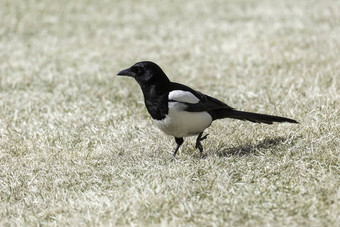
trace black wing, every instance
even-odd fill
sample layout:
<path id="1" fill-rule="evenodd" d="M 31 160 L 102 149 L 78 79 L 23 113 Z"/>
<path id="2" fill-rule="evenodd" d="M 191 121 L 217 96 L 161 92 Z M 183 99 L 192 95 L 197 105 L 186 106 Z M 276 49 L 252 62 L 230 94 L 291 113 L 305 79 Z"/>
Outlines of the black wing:
<path id="1" fill-rule="evenodd" d="M 172 83 L 172 88 L 171 86 L 172 91 L 177 90 L 187 91 L 191 93 L 199 99 L 199 102 L 195 103 L 181 102 L 187 105 L 185 111 L 192 112 L 201 112 L 206 111 L 211 115 L 213 120 L 221 119 L 226 118 L 230 118 L 249 121 L 257 123 L 262 123 L 271 124 L 274 122 L 280 122 L 299 123 L 292 119 L 283 117 L 264 114 L 252 113 L 250 112 L 238 111 L 217 99 L 192 89 L 184 85 L 176 83 Z M 182 101 L 178 101 L 176 102 L 180 102 Z"/>
<path id="2" fill-rule="evenodd" d="M 191 112 L 197 112 L 208 111 L 208 112 L 219 109 L 229 110 L 233 110 L 235 109 L 231 107 L 217 99 L 210 96 L 204 94 L 198 91 L 194 90 L 189 87 L 182 84 L 176 83 L 172 83 L 171 86 L 171 91 L 178 90 L 187 91 L 191 93 L 196 96 L 199 100 L 199 102 L 197 103 L 190 103 L 184 102 L 187 106 L 186 111 Z"/>

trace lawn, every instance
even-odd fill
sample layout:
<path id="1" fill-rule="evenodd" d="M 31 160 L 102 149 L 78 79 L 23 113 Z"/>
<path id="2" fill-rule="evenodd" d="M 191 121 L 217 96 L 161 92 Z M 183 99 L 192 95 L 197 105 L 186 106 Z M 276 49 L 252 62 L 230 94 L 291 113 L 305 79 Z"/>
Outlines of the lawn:
<path id="1" fill-rule="evenodd" d="M 104 226 L 108 225 L 219 226 L 338 226 L 340 222 L 340 9 L 340 0 L 315 1 L 246 0 L 131 1 L 1 0 L 0 5 L 0 226 Z M 207 157 L 202 158 L 194 147 L 195 137 L 187 138 L 175 160 L 170 160 L 176 142 L 158 130 L 154 125 L 144 106 L 141 90 L 133 79 L 114 76 L 118 71 L 142 60 L 150 60 L 159 64 L 171 80 L 182 83 L 215 97 L 240 110 L 279 115 L 298 120 L 300 124 L 284 124 L 264 125 L 228 119 L 216 121 L 206 132 L 211 135 L 203 143 Z"/>

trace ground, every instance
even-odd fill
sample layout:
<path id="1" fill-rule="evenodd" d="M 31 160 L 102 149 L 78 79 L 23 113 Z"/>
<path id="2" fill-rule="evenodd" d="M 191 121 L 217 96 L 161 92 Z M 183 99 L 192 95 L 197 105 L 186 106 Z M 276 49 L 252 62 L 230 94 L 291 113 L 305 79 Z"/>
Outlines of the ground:
<path id="1" fill-rule="evenodd" d="M 336 226 L 340 223 L 340 74 L 340 1 L 334 0 L 318 1 L 244 0 L 136 1 L 75 1 L 1 0 L 0 8 L 0 225 L 11 226 L 63 225 L 82 226 L 118 225 L 209 226 Z M 116 72 L 142 60 L 151 60 L 158 63 L 173 81 L 183 83 L 221 100 L 237 109 L 278 115 L 296 119 L 300 124 L 286 124 L 264 125 L 226 119 L 214 122 L 207 131 L 210 135 L 203 143 L 207 157 L 202 158 L 194 148 L 195 138 L 187 138 L 176 159 L 170 160 L 175 144 L 174 139 L 163 134 L 155 127 L 144 106 L 140 88 L 132 78 L 115 77 Z"/>

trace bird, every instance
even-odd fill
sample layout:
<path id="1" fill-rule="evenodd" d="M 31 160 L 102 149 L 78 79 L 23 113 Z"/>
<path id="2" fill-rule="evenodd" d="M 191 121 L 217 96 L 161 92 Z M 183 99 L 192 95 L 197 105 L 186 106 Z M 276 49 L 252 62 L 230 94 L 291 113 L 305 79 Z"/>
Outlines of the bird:
<path id="1" fill-rule="evenodd" d="M 195 147 L 203 155 L 203 147 L 201 142 L 206 139 L 209 134 L 203 135 L 203 131 L 211 125 L 213 121 L 226 118 L 230 118 L 257 123 L 273 124 L 275 122 L 299 123 L 296 120 L 284 117 L 241 111 L 235 109 L 215 98 L 193 89 L 183 84 L 172 82 L 158 65 L 151 61 L 142 61 L 136 63 L 130 67 L 117 72 L 117 76 L 125 76 L 134 78 L 141 88 L 144 98 L 144 102 L 147 110 L 151 116 L 156 126 L 166 134 L 174 137 L 177 145 L 172 156 L 174 158 L 184 141 L 184 137 L 197 136 Z"/>

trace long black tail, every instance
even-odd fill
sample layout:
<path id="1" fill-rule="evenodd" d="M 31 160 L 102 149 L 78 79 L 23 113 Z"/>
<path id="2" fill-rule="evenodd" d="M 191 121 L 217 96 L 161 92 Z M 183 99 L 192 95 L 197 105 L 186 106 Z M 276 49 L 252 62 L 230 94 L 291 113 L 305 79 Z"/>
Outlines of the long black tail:
<path id="1" fill-rule="evenodd" d="M 227 118 L 231 118 L 236 119 L 249 121 L 257 123 L 273 124 L 275 122 L 281 122 L 298 123 L 298 122 L 292 119 L 288 118 L 270 115 L 262 114 L 247 112 L 242 111 L 232 110 L 219 109 L 214 111 L 214 120 L 218 119 Z"/>

